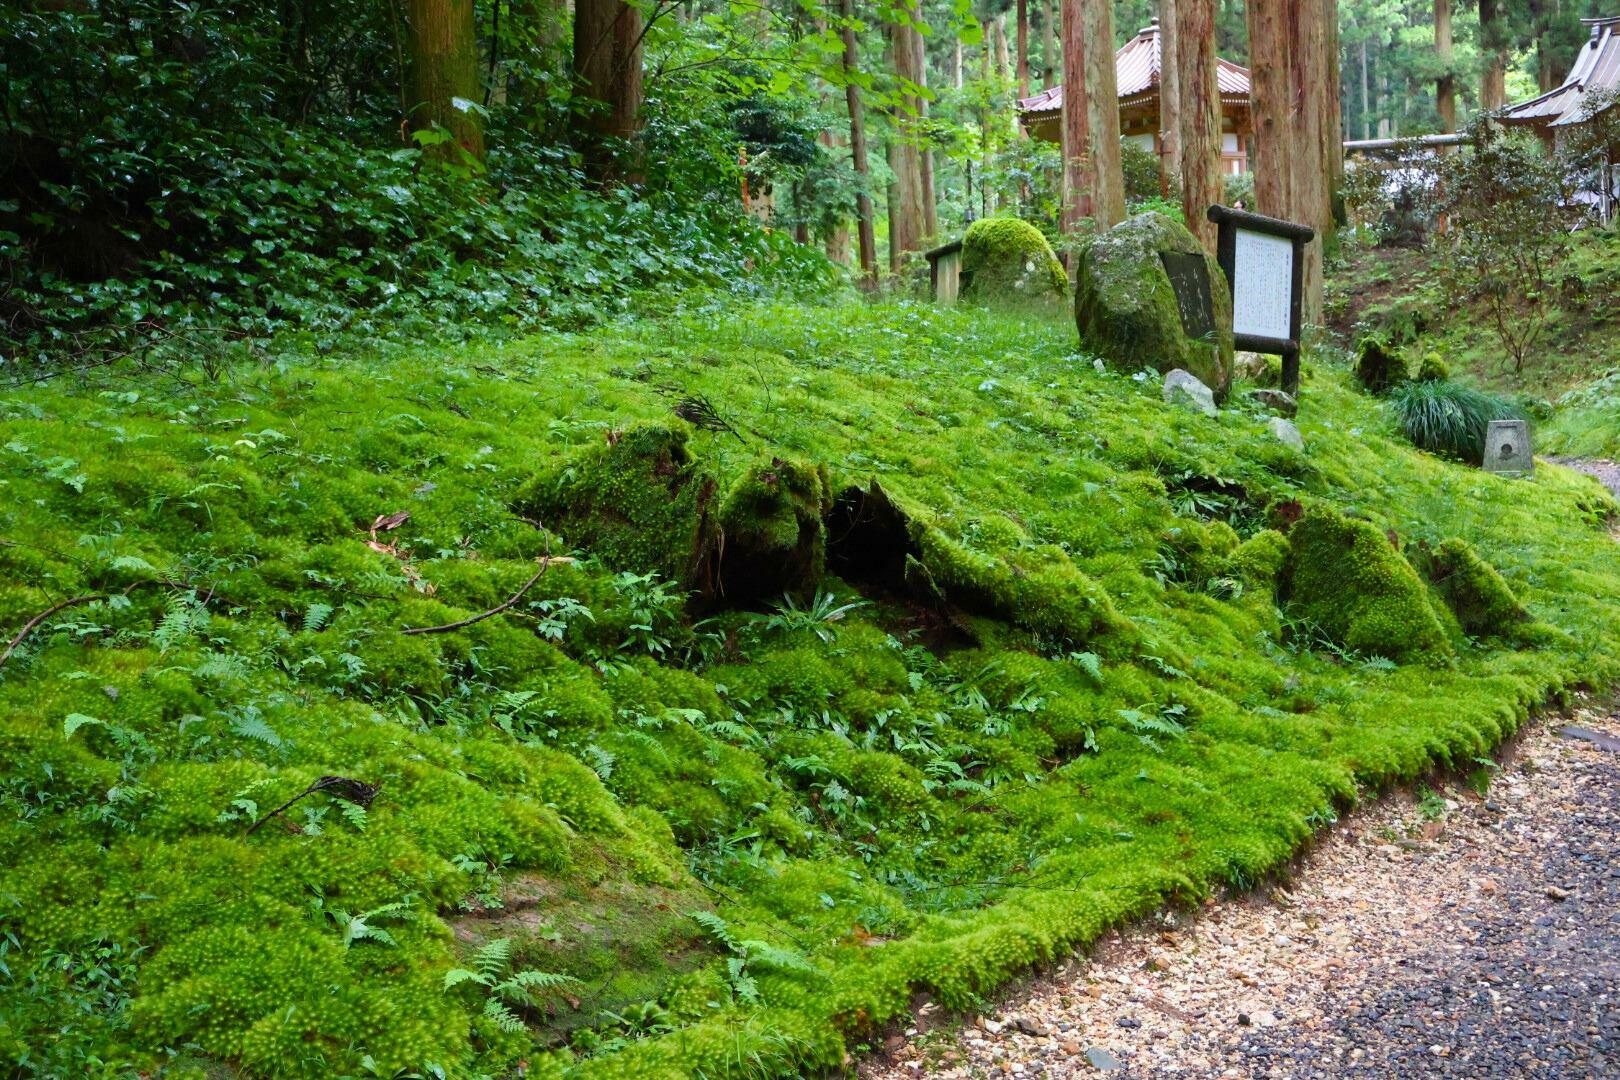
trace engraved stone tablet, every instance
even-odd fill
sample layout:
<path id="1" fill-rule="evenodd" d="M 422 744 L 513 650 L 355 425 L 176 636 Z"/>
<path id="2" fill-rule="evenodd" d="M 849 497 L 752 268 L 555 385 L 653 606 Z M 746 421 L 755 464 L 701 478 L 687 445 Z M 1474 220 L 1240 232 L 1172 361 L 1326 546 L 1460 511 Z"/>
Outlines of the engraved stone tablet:
<path id="1" fill-rule="evenodd" d="M 1240 228 L 1235 231 L 1233 284 L 1234 292 L 1234 330 L 1236 334 L 1287 340 L 1293 337 L 1292 314 L 1293 242 L 1288 238 Z"/>
<path id="2" fill-rule="evenodd" d="M 1176 297 L 1183 330 L 1189 338 L 1201 339 L 1213 333 L 1215 328 L 1209 271 L 1204 255 L 1162 250 L 1159 255 Z"/>
<path id="3" fill-rule="evenodd" d="M 1485 470 L 1495 473 L 1510 475 L 1530 475 L 1533 471 L 1533 461 L 1528 424 L 1522 420 L 1498 420 L 1489 423 L 1485 441 L 1483 464 Z"/>

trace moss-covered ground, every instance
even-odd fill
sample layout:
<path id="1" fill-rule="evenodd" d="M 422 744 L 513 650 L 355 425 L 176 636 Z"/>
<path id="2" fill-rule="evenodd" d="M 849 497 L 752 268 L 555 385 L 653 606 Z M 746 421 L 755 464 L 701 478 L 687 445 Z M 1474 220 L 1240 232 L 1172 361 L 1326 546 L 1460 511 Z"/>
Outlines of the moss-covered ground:
<path id="1" fill-rule="evenodd" d="M 1620 563 L 1603 519 L 1615 507 L 1591 480 L 1552 466 L 1514 482 L 1413 452 L 1344 372 L 1307 361 L 1300 454 L 1267 436 L 1264 416 L 1235 406 L 1213 419 L 1162 404 L 1157 381 L 1101 371 L 1076 351 L 1069 321 L 917 306 L 721 307 L 497 346 L 306 358 L 198 375 L 96 373 L 0 392 L 0 637 L 66 600 L 0 665 L 0 1051 L 9 1072 L 46 1076 L 514 1076 L 657 1077 L 812 1074 L 833 1066 L 923 990 L 952 1008 L 1152 907 L 1252 885 L 1368 789 L 1484 755 L 1542 701 L 1620 675 Z M 716 585 L 690 605 L 654 568 L 695 534 L 677 511 L 713 505 L 716 522 L 746 521 L 754 551 L 793 544 L 795 581 L 827 564 L 818 588 L 741 609 Z M 1521 632 L 1475 636 L 1410 566 L 1454 537 L 1496 571 Z M 593 474 L 625 431 L 664 455 L 615 515 Z M 1381 581 L 1377 610 L 1337 633 L 1330 590 Z M 892 520 L 883 528 L 848 512 L 854 488 Z M 645 552 L 606 525 L 653 522 Z M 328 776 L 364 782 L 323 787 L 265 821 L 266 814 Z M 581 520 L 607 556 L 567 534 Z M 812 508 L 835 500 L 821 536 Z"/>

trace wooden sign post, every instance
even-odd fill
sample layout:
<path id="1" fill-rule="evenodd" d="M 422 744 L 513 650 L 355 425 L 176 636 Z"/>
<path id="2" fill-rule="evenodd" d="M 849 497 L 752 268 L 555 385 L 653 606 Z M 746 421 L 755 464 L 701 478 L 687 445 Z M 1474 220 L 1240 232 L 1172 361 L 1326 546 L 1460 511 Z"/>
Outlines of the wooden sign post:
<path id="1" fill-rule="evenodd" d="M 1208 209 L 1207 218 L 1218 225 L 1217 258 L 1232 292 L 1234 344 L 1239 349 L 1282 356 L 1282 390 L 1292 395 L 1298 395 L 1301 304 L 1305 244 L 1314 239 L 1314 230 L 1308 226 L 1212 204 Z"/>

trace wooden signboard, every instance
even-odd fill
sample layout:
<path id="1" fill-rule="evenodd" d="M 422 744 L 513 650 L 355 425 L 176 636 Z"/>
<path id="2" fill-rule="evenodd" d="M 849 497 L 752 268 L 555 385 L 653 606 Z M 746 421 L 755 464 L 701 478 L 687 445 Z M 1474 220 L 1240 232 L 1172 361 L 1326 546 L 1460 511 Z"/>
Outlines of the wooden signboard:
<path id="1" fill-rule="evenodd" d="M 1298 395 L 1301 297 L 1303 282 L 1304 246 L 1315 237 L 1314 230 L 1308 226 L 1216 205 L 1208 208 L 1207 218 L 1218 225 L 1217 259 L 1226 276 L 1232 294 L 1234 343 L 1238 349 L 1281 355 L 1283 361 L 1283 390 Z"/>

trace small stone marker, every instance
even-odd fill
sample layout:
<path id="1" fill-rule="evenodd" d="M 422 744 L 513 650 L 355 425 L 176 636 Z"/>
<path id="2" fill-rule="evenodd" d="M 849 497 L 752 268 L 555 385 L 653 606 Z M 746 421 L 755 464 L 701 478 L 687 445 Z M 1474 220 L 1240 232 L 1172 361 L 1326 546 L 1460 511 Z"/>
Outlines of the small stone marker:
<path id="1" fill-rule="evenodd" d="M 1283 443 L 1301 451 L 1305 450 L 1305 445 L 1302 435 L 1296 425 L 1290 420 L 1280 417 L 1273 417 L 1268 420 L 1267 429 L 1270 434 Z"/>
<path id="2" fill-rule="evenodd" d="M 1212 390 L 1195 376 L 1179 368 L 1171 371 L 1165 376 L 1162 393 L 1164 402 L 1194 408 L 1209 417 L 1215 417 L 1218 413 Z"/>
<path id="3" fill-rule="evenodd" d="M 1210 278 L 1206 257 L 1201 253 L 1196 254 L 1177 251 L 1160 251 L 1159 255 L 1176 299 L 1183 330 L 1189 338 L 1204 338 L 1214 333 L 1216 328 Z"/>
<path id="4" fill-rule="evenodd" d="M 1499 420 L 1489 422 L 1484 446 L 1483 467 L 1486 471 L 1503 475 L 1531 475 L 1534 467 L 1528 424 L 1522 420 Z"/>
<path id="5" fill-rule="evenodd" d="M 1297 403 L 1294 397 L 1282 390 L 1271 388 L 1262 388 L 1250 391 L 1249 397 L 1262 407 L 1274 412 L 1283 417 L 1292 418 L 1297 414 Z"/>

